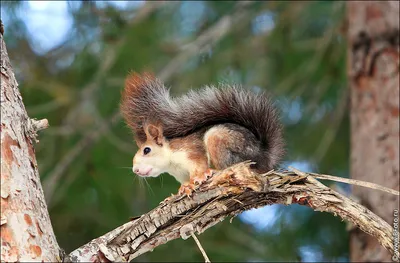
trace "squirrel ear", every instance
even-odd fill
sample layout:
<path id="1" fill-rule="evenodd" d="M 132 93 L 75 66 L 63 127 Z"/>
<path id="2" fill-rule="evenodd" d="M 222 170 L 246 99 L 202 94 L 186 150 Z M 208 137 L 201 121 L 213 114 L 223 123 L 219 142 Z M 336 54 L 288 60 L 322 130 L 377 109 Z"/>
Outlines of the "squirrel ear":
<path id="1" fill-rule="evenodd" d="M 154 141 L 159 145 L 162 146 L 163 136 L 162 128 L 160 126 L 152 125 L 154 124 L 150 124 L 146 126 L 145 131 L 146 129 L 146 134 L 148 137 L 148 139 L 150 139 Z"/>

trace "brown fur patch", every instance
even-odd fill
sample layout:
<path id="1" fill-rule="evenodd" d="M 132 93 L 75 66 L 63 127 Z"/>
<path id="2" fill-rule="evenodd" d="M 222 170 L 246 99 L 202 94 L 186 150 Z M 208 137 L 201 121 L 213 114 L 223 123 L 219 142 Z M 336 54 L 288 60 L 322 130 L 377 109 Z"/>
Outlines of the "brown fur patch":
<path id="1" fill-rule="evenodd" d="M 155 78 L 154 74 L 150 72 L 145 72 L 141 74 L 140 74 L 136 72 L 132 72 L 126 77 L 125 82 L 125 88 L 128 93 L 133 92 L 138 89 L 149 80 L 154 80 Z"/>
<path id="2" fill-rule="evenodd" d="M 175 138 L 171 140 L 170 140 L 169 144 L 172 151 L 186 151 L 188 154 L 188 158 L 194 161 L 198 160 L 207 159 L 206 154 L 206 153 L 201 133 L 194 133 L 185 137 Z"/>
<path id="3" fill-rule="evenodd" d="M 190 160 L 196 165 L 190 173 L 190 177 L 197 176 L 198 174 L 202 174 L 206 171 L 208 167 L 207 162 L 208 162 L 206 153 L 202 137 L 203 134 L 198 132 L 199 133 L 193 133 L 185 137 L 175 138 L 169 141 L 169 145 L 172 151 L 183 151 L 187 152 L 189 161 Z"/>
<path id="4" fill-rule="evenodd" d="M 224 164 L 227 158 L 225 149 L 231 144 L 235 143 L 234 139 L 227 128 L 213 128 L 215 129 L 208 134 L 206 143 L 208 152 L 211 160 L 212 165 L 219 170 L 224 168 Z"/>

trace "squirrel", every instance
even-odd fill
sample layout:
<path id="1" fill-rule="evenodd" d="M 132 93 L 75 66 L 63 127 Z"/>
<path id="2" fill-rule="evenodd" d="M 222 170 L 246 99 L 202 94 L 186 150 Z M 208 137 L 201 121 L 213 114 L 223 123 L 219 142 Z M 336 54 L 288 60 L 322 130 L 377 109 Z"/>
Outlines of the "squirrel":
<path id="1" fill-rule="evenodd" d="M 136 143 L 139 148 L 133 159 L 133 172 L 142 177 L 156 177 L 163 173 L 168 173 L 176 178 L 181 184 L 178 193 L 190 195 L 195 188 L 196 184 L 200 184 L 211 175 L 214 169 L 221 170 L 237 163 L 249 160 L 256 163 L 249 166 L 260 174 L 271 170 L 279 163 L 284 153 L 284 143 L 282 135 L 282 128 L 277 111 L 270 99 L 265 93 L 256 94 L 239 86 L 231 86 L 223 83 L 219 87 L 207 86 L 197 91 L 192 90 L 187 94 L 173 99 L 164 84 L 151 73 L 130 73 L 125 80 L 125 86 L 122 92 L 120 108 L 123 117 L 127 125 L 132 129 Z"/>

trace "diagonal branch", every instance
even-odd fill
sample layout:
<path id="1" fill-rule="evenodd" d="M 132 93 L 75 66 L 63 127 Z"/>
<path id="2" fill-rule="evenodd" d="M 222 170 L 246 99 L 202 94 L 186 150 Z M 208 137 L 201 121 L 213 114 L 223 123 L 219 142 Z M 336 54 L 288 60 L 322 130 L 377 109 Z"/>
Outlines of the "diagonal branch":
<path id="1" fill-rule="evenodd" d="M 211 178 L 198 187 L 191 198 L 184 196 L 175 196 L 169 201 L 160 205 L 146 214 L 121 226 L 77 249 L 69 255 L 73 262 L 85 262 L 98 260 L 106 258 L 112 261 L 129 261 L 153 249 L 158 246 L 180 237 L 186 239 L 194 233 L 200 234 L 212 226 L 222 221 L 227 217 L 233 217 L 247 210 L 273 204 L 296 204 L 305 205 L 317 211 L 329 212 L 351 222 L 365 232 L 373 236 L 389 251 L 393 254 L 393 228 L 385 221 L 366 208 L 352 200 L 336 192 L 318 181 L 314 177 L 302 172 L 280 172 L 272 171 L 263 175 L 252 172 L 249 168 L 249 162 L 245 162 L 233 166 L 217 173 Z"/>

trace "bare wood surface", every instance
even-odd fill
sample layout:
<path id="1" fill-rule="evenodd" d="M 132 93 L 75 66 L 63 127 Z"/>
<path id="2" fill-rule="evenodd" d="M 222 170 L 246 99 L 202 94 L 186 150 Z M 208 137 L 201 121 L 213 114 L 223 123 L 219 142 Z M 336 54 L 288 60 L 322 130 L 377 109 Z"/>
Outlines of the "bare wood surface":
<path id="1" fill-rule="evenodd" d="M 1 55 L 1 262 L 18 262 L 34 261 L 55 262 L 59 261 L 59 248 L 54 235 L 40 181 L 35 154 L 32 142 L 36 140 L 36 131 L 46 127 L 47 120 L 35 121 L 29 118 L 25 109 L 11 65 L 2 35 L 0 35 Z"/>
<path id="2" fill-rule="evenodd" d="M 324 185 L 306 173 L 284 172 L 272 171 L 264 175 L 256 174 L 249 169 L 249 163 L 240 163 L 217 173 L 200 186 L 190 198 L 185 196 L 176 196 L 166 203 L 160 205 L 151 211 L 134 220 L 129 222 L 75 250 L 69 255 L 73 262 L 87 262 L 100 261 L 106 259 L 113 261 L 129 261 L 173 239 L 180 238 L 187 239 L 194 233 L 200 234 L 212 226 L 222 221 L 227 217 L 233 217 L 246 210 L 273 204 L 282 204 L 286 205 L 295 204 L 305 205 L 317 211 L 328 212 L 351 222 L 363 231 L 377 239 L 389 252 L 393 254 L 393 229 L 389 224 L 366 208 L 354 201 L 338 193 Z"/>

